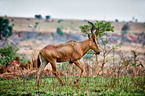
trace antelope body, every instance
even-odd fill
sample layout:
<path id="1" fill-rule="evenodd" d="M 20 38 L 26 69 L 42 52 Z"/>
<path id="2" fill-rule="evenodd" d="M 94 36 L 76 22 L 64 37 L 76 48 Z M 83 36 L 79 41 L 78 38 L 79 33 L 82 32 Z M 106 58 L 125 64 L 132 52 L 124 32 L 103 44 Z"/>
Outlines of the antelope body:
<path id="1" fill-rule="evenodd" d="M 40 66 L 40 67 L 37 74 L 37 84 L 39 87 L 39 79 L 41 72 L 45 67 L 48 63 L 50 63 L 52 67 L 52 71 L 55 76 L 63 86 L 64 84 L 57 74 L 56 62 L 64 62 L 69 61 L 70 65 L 70 71 L 71 75 L 70 76 L 70 83 L 71 85 L 71 80 L 73 68 L 71 67 L 73 67 L 73 63 L 78 67 L 81 69 L 81 73 L 77 80 L 73 83 L 77 83 L 80 79 L 80 77 L 81 77 L 84 70 L 83 66 L 79 63 L 79 60 L 91 49 L 95 51 L 97 55 L 98 53 L 99 55 L 100 51 L 96 40 L 96 36 L 95 34 L 93 35 L 88 35 L 88 38 L 90 39 L 81 42 L 77 42 L 73 40 L 69 41 L 65 43 L 56 44 L 52 44 L 48 45 L 42 49 L 40 51 L 38 55 L 38 59 L 37 60 L 38 66 Z"/>

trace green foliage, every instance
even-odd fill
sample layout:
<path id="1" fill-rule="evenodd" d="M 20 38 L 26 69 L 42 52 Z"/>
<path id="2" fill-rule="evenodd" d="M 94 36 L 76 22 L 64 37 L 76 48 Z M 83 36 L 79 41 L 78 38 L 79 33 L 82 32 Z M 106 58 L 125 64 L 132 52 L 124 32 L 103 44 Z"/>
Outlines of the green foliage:
<path id="1" fill-rule="evenodd" d="M 0 60 L 0 64 L 2 64 L 2 66 L 5 66 L 7 62 L 8 62 L 12 61 L 15 57 L 19 56 L 20 57 L 20 53 L 19 55 L 17 52 L 19 49 L 10 45 L 5 46 L 7 47 L 1 48 L 0 49 L 0 56 L 1 56 Z M 29 60 L 24 58 L 23 56 L 22 58 L 20 58 L 20 62 L 21 61 L 26 64 L 28 60 L 29 62 Z M 0 67 L 1 67 L 1 66 L 0 65 Z"/>
<path id="2" fill-rule="evenodd" d="M 20 58 L 20 62 L 21 60 L 24 64 L 28 64 L 26 63 L 31 60 L 27 59 L 23 56 L 24 57 Z M 18 56 L 21 56 L 19 53 Z"/>
<path id="3" fill-rule="evenodd" d="M 81 31 L 84 35 L 85 36 L 89 34 L 94 35 L 95 33 L 97 37 L 99 34 L 99 36 L 102 44 L 103 45 L 99 46 L 101 50 L 99 51 L 103 53 L 103 58 L 102 65 L 101 69 L 103 74 L 103 68 L 106 62 L 107 62 L 106 57 L 114 48 L 115 47 L 110 48 L 111 47 L 106 45 L 109 43 L 110 39 L 106 38 L 104 41 L 104 38 L 101 37 L 107 34 L 107 32 L 114 32 L 114 27 L 113 25 L 112 27 L 110 22 L 102 21 L 96 21 L 93 25 L 92 22 L 87 22 L 90 24 L 88 25 L 80 26 Z M 98 62 L 97 55 L 96 57 L 96 62 Z M 91 51 L 89 51 L 89 54 L 93 52 Z M 97 38 L 95 39 L 99 40 Z M 100 45 L 100 43 L 98 44 Z M 108 50 L 109 49 L 109 52 Z M 97 65 L 98 67 L 98 64 Z"/>
<path id="4" fill-rule="evenodd" d="M 35 15 L 35 18 L 40 19 L 42 19 L 42 17 L 39 13 L 39 15 Z"/>
<path id="5" fill-rule="evenodd" d="M 60 23 L 64 20 L 59 19 L 58 22 L 59 23 Z"/>
<path id="6" fill-rule="evenodd" d="M 115 19 L 115 22 L 119 22 L 119 20 L 117 19 Z"/>
<path id="7" fill-rule="evenodd" d="M 19 54 L 15 53 L 18 51 L 18 48 L 13 47 L 10 45 L 8 45 L 4 48 L 0 48 L 0 54 L 1 56 L 0 61 L 0 65 L 1 63 L 4 67 L 6 63 L 12 61 L 12 59 L 13 59 Z"/>
<path id="8" fill-rule="evenodd" d="M 15 19 L 11 19 L 12 23 L 14 20 Z"/>
<path id="9" fill-rule="evenodd" d="M 50 19 L 50 16 L 48 14 L 46 17 L 46 20 Z"/>
<path id="10" fill-rule="evenodd" d="M 91 48 L 87 53 L 88 54 L 94 54 L 94 52 Z"/>
<path id="11" fill-rule="evenodd" d="M 37 27 L 39 23 L 40 22 L 35 22 L 35 26 L 33 27 L 37 28 Z"/>
<path id="12" fill-rule="evenodd" d="M 4 48 L 0 48 L 0 53 L 3 58 L 4 55 L 4 57 L 8 56 L 13 55 L 18 51 L 18 48 L 16 48 L 16 49 L 11 46 L 12 45 L 8 45 Z"/>
<path id="13" fill-rule="evenodd" d="M 63 35 L 63 33 L 59 27 L 57 29 L 57 34 L 62 35 Z"/>
<path id="14" fill-rule="evenodd" d="M 114 27 L 113 25 L 112 27 L 110 22 L 102 21 L 96 21 L 94 24 L 94 29 L 93 33 L 94 31 L 97 36 L 98 34 L 100 38 L 101 37 L 107 34 L 107 32 L 111 32 L 109 31 L 114 32 Z M 91 31 L 92 25 L 90 24 L 88 25 L 80 26 L 81 32 L 86 36 L 88 34 L 92 34 Z"/>
<path id="15" fill-rule="evenodd" d="M 0 19 L 0 39 L 2 39 L 2 37 L 6 37 L 7 38 L 12 35 L 12 30 L 13 30 L 12 26 L 9 26 L 9 20 L 7 19 L 3 19 L 1 16 Z"/>

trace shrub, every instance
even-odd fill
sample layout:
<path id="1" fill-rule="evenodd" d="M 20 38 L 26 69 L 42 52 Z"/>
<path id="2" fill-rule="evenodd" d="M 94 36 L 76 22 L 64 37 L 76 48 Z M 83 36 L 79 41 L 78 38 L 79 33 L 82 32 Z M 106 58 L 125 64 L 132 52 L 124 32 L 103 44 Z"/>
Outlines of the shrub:
<path id="1" fill-rule="evenodd" d="M 39 13 L 39 15 L 35 15 L 35 18 L 40 19 L 42 19 L 42 17 Z"/>
<path id="2" fill-rule="evenodd" d="M 7 47 L 1 48 L 0 49 L 0 54 L 1 56 L 0 61 L 0 65 L 1 63 L 4 67 L 6 63 L 12 61 L 12 59 L 14 59 L 17 55 L 17 53 L 16 53 L 18 50 L 18 48 L 15 48 L 10 45 L 5 46 Z"/>
<path id="3" fill-rule="evenodd" d="M 62 35 L 63 35 L 63 33 L 59 27 L 57 29 L 57 34 Z"/>
<path id="4" fill-rule="evenodd" d="M 19 49 L 15 47 L 14 47 L 11 45 L 7 45 L 6 47 L 2 48 L 0 48 L 0 58 L 1 56 L 0 60 L 0 64 L 3 66 L 5 66 L 7 62 L 9 62 L 13 60 L 14 58 L 18 56 L 19 58 L 20 56 L 21 55 L 16 52 L 19 50 Z M 23 56 L 20 60 L 21 61 L 26 64 L 26 63 L 28 60 L 29 59 L 25 59 Z M 1 66 L 0 65 L 0 67 L 1 67 Z"/>
<path id="5" fill-rule="evenodd" d="M 47 21 L 48 20 L 50 19 L 50 16 L 49 15 L 45 16 Z"/>
<path id="6" fill-rule="evenodd" d="M 1 16 L 0 19 L 0 39 L 2 39 L 2 37 L 6 37 L 7 38 L 12 35 L 12 30 L 13 30 L 12 26 L 9 26 L 9 20 L 7 19 L 3 19 Z"/>

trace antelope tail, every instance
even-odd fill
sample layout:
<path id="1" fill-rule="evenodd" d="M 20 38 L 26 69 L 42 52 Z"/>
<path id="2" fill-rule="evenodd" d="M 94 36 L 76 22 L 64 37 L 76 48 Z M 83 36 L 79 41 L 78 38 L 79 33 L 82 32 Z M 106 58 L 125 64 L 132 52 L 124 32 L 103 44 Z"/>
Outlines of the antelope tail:
<path id="1" fill-rule="evenodd" d="M 40 57 L 40 52 L 37 59 L 37 67 L 39 68 L 41 64 Z"/>

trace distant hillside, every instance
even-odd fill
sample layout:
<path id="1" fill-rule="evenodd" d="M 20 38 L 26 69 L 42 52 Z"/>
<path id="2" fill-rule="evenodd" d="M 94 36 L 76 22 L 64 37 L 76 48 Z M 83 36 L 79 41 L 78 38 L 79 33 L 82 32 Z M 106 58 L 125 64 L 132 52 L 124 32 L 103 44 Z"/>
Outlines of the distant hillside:
<path id="1" fill-rule="evenodd" d="M 60 19 L 51 19 L 48 21 L 45 20 L 47 19 L 39 19 L 41 20 L 34 18 L 26 18 L 10 17 L 5 17 L 3 18 L 8 18 L 10 21 L 10 25 L 14 24 L 13 31 L 17 32 L 21 31 L 36 32 L 40 32 L 44 33 L 49 32 L 56 32 L 57 27 L 61 28 L 63 32 L 68 33 L 76 33 L 80 32 L 79 26 L 82 25 L 87 24 L 87 22 L 82 20 L 72 20 L 62 19 L 64 20 Z M 145 23 L 138 23 L 132 22 L 128 22 L 129 26 L 130 28 L 129 33 L 138 33 L 145 32 Z M 127 23 L 127 22 L 111 22 L 114 27 L 115 33 L 120 33 L 123 26 L 123 25 Z M 94 22 L 96 21 L 91 21 Z M 37 22 L 37 27 L 36 25 Z"/>

